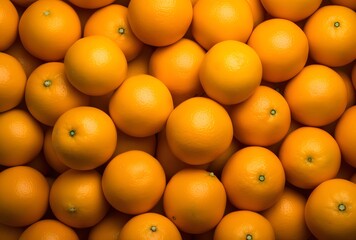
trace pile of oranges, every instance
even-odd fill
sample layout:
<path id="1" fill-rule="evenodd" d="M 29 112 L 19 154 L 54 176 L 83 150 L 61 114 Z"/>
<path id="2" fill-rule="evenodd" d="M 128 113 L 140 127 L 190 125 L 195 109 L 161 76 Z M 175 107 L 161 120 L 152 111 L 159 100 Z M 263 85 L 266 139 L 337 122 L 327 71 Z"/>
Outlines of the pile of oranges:
<path id="1" fill-rule="evenodd" d="M 352 0 L 59 0 L 0 0 L 0 240 L 62 239 L 121 240 L 158 239 L 177 240 L 259 240 L 317 240 L 356 239 L 356 1 Z"/>

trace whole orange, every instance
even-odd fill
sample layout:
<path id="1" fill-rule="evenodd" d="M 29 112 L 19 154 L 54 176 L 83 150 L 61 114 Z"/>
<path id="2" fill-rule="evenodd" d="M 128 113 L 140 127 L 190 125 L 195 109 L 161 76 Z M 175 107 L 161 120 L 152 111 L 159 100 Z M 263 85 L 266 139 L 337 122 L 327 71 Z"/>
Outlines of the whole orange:
<path id="1" fill-rule="evenodd" d="M 196 234 L 207 232 L 215 227 L 223 217 L 226 205 L 226 193 L 223 185 L 217 177 L 212 173 L 201 169 L 185 168 L 174 175 L 167 184 L 163 197 L 163 205 L 166 216 L 182 231 L 187 233 Z"/>
<path id="2" fill-rule="evenodd" d="M 0 165 L 7 166 L 12 166 L 23 165 L 30 162 L 32 160 L 40 153 L 43 145 L 44 133 L 40 125 L 27 111 L 15 108 L 0 114 L 0 161 Z"/>
<path id="3" fill-rule="evenodd" d="M 36 222 L 42 218 L 47 210 L 48 206 L 49 186 L 45 177 L 39 171 L 27 166 L 17 166 L 8 168 L 0 172 L 0 223 L 3 224 L 16 227 L 24 227 Z"/>
<path id="4" fill-rule="evenodd" d="M 127 214 L 138 214 L 146 212 L 152 209 L 157 203 L 162 196 L 166 185 L 166 180 L 164 171 L 157 159 L 145 152 L 138 150 L 132 150 L 120 154 L 113 158 L 104 169 L 102 181 L 103 191 L 108 202 L 117 210 Z"/>
<path id="5" fill-rule="evenodd" d="M 193 12 L 193 18 L 191 28 L 192 34 L 196 42 L 198 42 L 201 46 L 207 50 L 217 43 L 226 40 L 234 40 L 243 42 L 247 41 L 252 31 L 254 22 L 253 15 L 250 6 L 246 0 L 241 0 L 237 1 L 233 0 L 222 0 L 218 1 L 212 0 L 200 0 L 194 5 Z"/>
<path id="6" fill-rule="evenodd" d="M 229 146 L 232 140 L 233 134 L 233 129 L 230 117 L 225 109 L 215 101 L 205 97 L 193 97 L 183 102 L 172 111 L 167 121 L 166 130 L 167 142 L 174 155 L 186 163 L 194 165 L 199 165 L 208 163 L 212 161 L 226 150 Z"/>
<path id="7" fill-rule="evenodd" d="M 122 51 L 114 41 L 108 37 L 96 35 L 82 38 L 72 44 L 66 53 L 64 59 L 65 71 L 68 79 L 71 84 L 80 91 L 91 96 L 98 96 L 107 94 L 117 88 L 125 79 L 127 70 L 127 62 L 124 54 Z"/>
<path id="8" fill-rule="evenodd" d="M 47 1 L 36 1 L 25 9 L 24 13 L 21 16 L 19 23 L 19 34 L 21 41 L 24 46 L 32 55 L 45 61 L 57 61 L 63 59 L 69 47 L 77 40 L 81 37 L 81 27 L 79 17 L 73 8 L 64 1 L 51 0 Z"/>
<path id="9" fill-rule="evenodd" d="M 193 8 L 190 0 L 148 0 L 144 1 L 138 0 L 130 0 L 128 7 L 128 20 L 133 32 L 137 37 L 139 39 L 146 44 L 159 47 L 169 45 L 181 39 L 187 31 L 191 23 L 193 15 Z"/>
<path id="10" fill-rule="evenodd" d="M 59 159 L 66 165 L 71 168 L 81 170 L 88 170 L 93 169 L 103 164 L 108 161 L 114 152 L 116 146 L 117 138 L 116 128 L 111 118 L 104 112 L 96 108 L 87 106 L 78 107 L 72 108 L 61 115 L 56 122 L 53 128 L 52 135 L 52 141 L 53 147 Z"/>
<path id="11" fill-rule="evenodd" d="M 252 47 L 257 53 L 261 59 L 263 70 L 263 79 L 270 82 L 281 82 L 286 81 L 295 76 L 305 66 L 308 56 L 309 49 L 307 36 L 300 27 L 290 20 L 278 18 L 271 18 L 263 22 L 254 28 L 248 41 L 248 45 Z"/>
<path id="12" fill-rule="evenodd" d="M 347 180 L 341 179 L 332 179 L 323 182 L 314 189 L 309 196 L 305 208 L 305 219 L 308 227 L 314 236 L 319 239 L 323 239 L 327 240 L 338 239 L 352 240 L 356 234 L 356 219 L 355 214 L 356 188 L 356 184 Z"/>
<path id="13" fill-rule="evenodd" d="M 11 109 L 19 105 L 24 96 L 26 83 L 27 77 L 26 79 L 26 74 L 20 62 L 14 57 L 6 53 L 0 52 L 0 113 Z"/>
<path id="14" fill-rule="evenodd" d="M 239 41 L 231 40 L 226 40 L 216 44 L 208 50 L 201 64 L 199 71 L 199 78 L 205 92 L 210 98 L 214 99 L 220 103 L 226 105 L 236 104 L 244 101 L 251 96 L 260 84 L 262 79 L 262 64 L 260 59 L 255 50 L 246 44 Z"/>

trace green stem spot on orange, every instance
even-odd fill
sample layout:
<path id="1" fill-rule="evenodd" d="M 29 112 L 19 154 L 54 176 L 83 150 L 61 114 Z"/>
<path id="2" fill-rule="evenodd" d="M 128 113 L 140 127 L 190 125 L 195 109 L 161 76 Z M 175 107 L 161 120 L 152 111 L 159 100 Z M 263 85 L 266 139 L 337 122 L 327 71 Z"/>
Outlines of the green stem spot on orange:
<path id="1" fill-rule="evenodd" d="M 265 180 L 265 176 L 264 175 L 260 175 L 258 179 L 259 179 L 260 182 L 264 182 Z"/>
<path id="2" fill-rule="evenodd" d="M 77 210 L 73 205 L 72 207 L 68 208 L 68 212 L 71 214 L 72 214 L 78 211 Z"/>
<path id="3" fill-rule="evenodd" d="M 250 234 L 247 234 L 246 236 L 246 240 L 252 240 L 253 238 L 254 237 Z"/>
<path id="4" fill-rule="evenodd" d="M 213 172 L 209 172 L 209 176 L 214 177 L 215 177 L 215 174 Z"/>
<path id="5" fill-rule="evenodd" d="M 119 27 L 118 32 L 120 35 L 126 34 L 125 33 L 125 29 L 123 27 Z"/>
<path id="6" fill-rule="evenodd" d="M 338 210 L 343 212 L 346 211 L 346 206 L 342 203 L 338 205 Z"/>
<path id="7" fill-rule="evenodd" d="M 312 163 L 313 162 L 313 158 L 310 156 L 307 157 L 307 162 Z"/>
<path id="8" fill-rule="evenodd" d="M 276 115 L 277 111 L 274 109 L 273 108 L 270 112 L 270 113 L 272 116 Z"/>
<path id="9" fill-rule="evenodd" d="M 171 218 L 174 220 L 176 220 L 176 217 L 174 216 Z"/>
<path id="10" fill-rule="evenodd" d="M 52 83 L 52 81 L 47 79 L 47 81 L 46 79 L 43 83 L 44 87 L 50 87 Z"/>
<path id="11" fill-rule="evenodd" d="M 47 10 L 43 12 L 44 17 L 45 16 L 49 16 L 51 12 L 49 11 L 51 10 Z"/>
<path id="12" fill-rule="evenodd" d="M 69 136 L 74 137 L 74 136 L 76 133 L 77 132 L 73 129 L 69 131 Z"/>
<path id="13" fill-rule="evenodd" d="M 151 226 L 150 229 L 152 232 L 156 232 L 157 231 L 157 227 L 155 226 Z"/>
<path id="14" fill-rule="evenodd" d="M 334 27 L 338 28 L 339 26 L 340 28 L 340 22 L 336 21 L 335 23 L 334 21 Z"/>

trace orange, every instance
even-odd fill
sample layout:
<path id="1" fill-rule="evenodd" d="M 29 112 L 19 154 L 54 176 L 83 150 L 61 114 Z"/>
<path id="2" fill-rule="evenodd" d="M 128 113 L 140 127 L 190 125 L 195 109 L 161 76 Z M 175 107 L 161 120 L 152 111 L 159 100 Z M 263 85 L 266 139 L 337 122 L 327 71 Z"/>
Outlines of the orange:
<path id="1" fill-rule="evenodd" d="M 277 202 L 281 195 L 282 195 L 285 183 L 285 176 L 283 168 L 277 156 L 272 152 L 264 147 L 254 146 L 249 146 L 239 150 L 230 157 L 223 169 L 221 176 L 221 180 L 224 185 L 229 200 L 236 208 L 254 211 L 261 211 L 267 209 Z"/>
<path id="2" fill-rule="evenodd" d="M 28 163 L 36 157 L 40 152 L 42 148 L 43 144 L 44 134 L 42 129 L 40 125 L 27 111 L 18 109 L 13 109 L 6 112 L 0 113 L 0 143 L 0 164 L 6 166 L 11 166 L 22 165 Z"/>
<path id="3" fill-rule="evenodd" d="M 116 1 L 114 0 L 99 0 L 101 1 L 93 0 L 68 0 L 68 1 L 76 6 L 81 7 L 79 8 L 92 9 L 97 9 L 108 5 Z"/>
<path id="4" fill-rule="evenodd" d="M 223 217 L 226 205 L 226 193 L 223 185 L 217 177 L 211 172 L 200 169 L 186 168 L 176 173 L 168 182 L 163 197 L 163 206 L 166 215 L 181 231 L 192 234 L 198 234 L 206 232 L 214 228 Z"/>
<path id="5" fill-rule="evenodd" d="M 255 27 L 259 24 L 265 20 L 266 15 L 265 10 L 260 0 L 246 0 L 248 3 L 251 9 L 252 14 L 253 18 L 253 27 Z"/>
<path id="6" fill-rule="evenodd" d="M 19 240 L 29 240 L 38 239 L 45 240 L 58 239 L 75 240 L 79 240 L 78 236 L 74 230 L 63 223 L 57 220 L 53 219 L 43 219 L 27 227 L 20 237 Z"/>
<path id="7" fill-rule="evenodd" d="M 284 190 L 282 195 L 274 205 L 261 213 L 271 224 L 273 228 L 275 233 L 276 239 L 285 240 L 292 240 L 309 239 L 311 234 L 306 225 L 304 217 L 305 205 L 307 200 L 305 196 L 301 193 L 287 186 Z"/>
<path id="8" fill-rule="evenodd" d="M 282 0 L 260 0 L 265 10 L 273 17 L 278 18 L 282 18 L 290 20 L 296 22 L 306 19 L 310 16 L 318 9 L 322 2 L 322 0 L 292 0 L 287 2 Z"/>
<path id="9" fill-rule="evenodd" d="M 144 74 L 148 74 L 149 72 L 149 63 L 151 55 L 153 52 L 155 48 L 151 46 L 145 44 L 142 48 L 139 54 L 135 58 L 128 62 L 126 78 L 128 78 L 135 75 Z"/>
<path id="10" fill-rule="evenodd" d="M 163 215 L 155 213 L 144 213 L 135 216 L 128 221 L 123 227 L 117 239 L 119 240 L 138 239 L 157 239 L 182 240 L 182 237 L 176 226 L 166 217 Z"/>
<path id="11" fill-rule="evenodd" d="M 183 102 L 174 109 L 167 120 L 166 130 L 167 142 L 174 155 L 186 163 L 193 165 L 199 165 L 208 163 L 212 161 L 225 151 L 229 146 L 232 140 L 233 134 L 233 129 L 230 117 L 225 109 L 218 103 L 206 97 L 193 97 Z"/>
<path id="12" fill-rule="evenodd" d="M 236 239 L 239 240 L 274 240 L 275 236 L 274 231 L 270 222 L 264 217 L 260 214 L 256 212 L 245 210 L 237 210 L 225 215 L 216 228 L 214 234 L 214 240 Z"/>
<path id="13" fill-rule="evenodd" d="M 127 66 L 127 62 L 124 54 L 122 51 L 114 41 L 108 37 L 96 35 L 82 38 L 75 42 L 68 50 L 65 55 L 64 61 L 66 74 L 70 83 L 80 91 L 88 95 L 95 96 L 105 95 L 114 90 L 123 82 L 126 76 Z"/>
<path id="14" fill-rule="evenodd" d="M 300 127 L 289 134 L 284 140 L 280 148 L 279 157 L 285 171 L 287 181 L 297 187 L 305 189 L 310 189 L 315 187 L 324 181 L 335 177 L 339 170 L 341 162 L 341 156 L 340 149 L 335 139 L 328 133 L 326 131 L 319 128 L 305 126 L 307 127 Z"/>
<path id="15" fill-rule="evenodd" d="M 89 96 L 86 95 L 79 91 L 71 85 L 67 79 L 65 72 L 65 67 L 63 62 L 47 62 L 36 68 L 29 77 L 26 84 L 25 95 L 26 106 L 33 117 L 35 117 L 39 122 L 52 127 L 61 114 L 72 108 L 90 104 L 89 103 Z"/>
<path id="16" fill-rule="evenodd" d="M 117 240 L 122 229 L 122 228 L 127 222 L 130 218 L 130 216 L 122 213 L 118 211 L 113 211 L 111 210 L 99 223 L 92 227 L 90 229 L 88 236 L 88 240 Z"/>
<path id="17" fill-rule="evenodd" d="M 352 82 L 351 75 L 350 75 L 345 71 L 340 69 L 336 69 L 337 73 L 341 76 L 345 84 L 347 92 L 347 102 L 346 109 L 354 105 L 355 105 L 356 101 L 356 93 Z"/>
<path id="18" fill-rule="evenodd" d="M 155 156 L 160 163 L 164 170 L 166 177 L 167 181 L 168 180 L 176 173 L 181 170 L 185 168 L 197 168 L 206 169 L 208 166 L 208 164 L 198 165 L 193 165 L 186 163 L 182 161 L 173 154 L 168 144 L 166 134 L 166 130 L 164 127 L 157 135 L 157 141 L 156 154 Z"/>
<path id="19" fill-rule="evenodd" d="M 11 109 L 19 105 L 24 96 L 26 81 L 27 80 L 25 72 L 20 62 L 14 57 L 6 53 L 0 52 L 0 113 Z"/>
<path id="20" fill-rule="evenodd" d="M 331 5 L 320 7 L 311 17 L 310 15 L 304 27 L 304 31 L 308 39 L 310 50 L 310 56 L 318 63 L 333 67 L 342 66 L 352 62 L 356 57 L 356 49 L 354 46 L 356 38 L 356 13 L 351 9 L 343 6 Z"/>
<path id="21" fill-rule="evenodd" d="M 119 130 L 117 130 L 117 143 L 115 151 L 113 156 L 115 156 L 124 152 L 132 150 L 140 150 L 145 152 L 153 156 L 155 155 L 156 149 L 156 135 L 153 135 L 145 137 L 135 137 L 128 135 L 123 132 Z"/>
<path id="22" fill-rule="evenodd" d="M 25 7 L 25 8 L 27 7 L 34 2 L 38 0 L 11 0 L 14 4 L 21 7 Z"/>
<path id="23" fill-rule="evenodd" d="M 151 75 L 143 74 L 139 74 L 126 79 L 118 89 L 114 93 L 110 100 L 109 107 L 109 113 L 118 128 L 126 134 L 136 137 L 146 137 L 158 133 L 163 128 L 165 123 L 173 108 L 173 102 L 171 94 L 166 86 L 159 80 Z"/>
<path id="24" fill-rule="evenodd" d="M 307 226 L 315 237 L 319 239 L 331 240 L 332 239 L 342 239 L 349 240 L 354 239 L 356 232 L 355 201 L 356 203 L 356 184 L 344 179 L 332 179 L 323 182 L 313 190 L 308 199 L 305 208 L 305 218 Z"/>
<path id="25" fill-rule="evenodd" d="M 101 8 L 96 11 L 90 16 L 86 22 L 84 30 L 84 36 L 99 35 L 106 36 L 114 40 L 123 52 L 128 62 L 129 61 L 135 58 L 140 52 L 144 44 L 133 34 L 130 26 L 127 19 L 128 11 L 127 7 L 117 4 L 111 4 L 107 6 L 102 8 Z"/>
<path id="26" fill-rule="evenodd" d="M 103 191 L 108 202 L 117 210 L 129 214 L 138 214 L 146 212 L 152 209 L 157 203 L 163 194 L 166 184 L 166 180 L 164 171 L 157 159 L 145 152 L 138 150 L 132 150 L 120 154 L 113 158 L 105 168 L 102 181 Z"/>
<path id="27" fill-rule="evenodd" d="M 0 223 L 0 236 L 1 236 L 3 240 L 18 240 L 20 236 L 24 230 L 26 228 L 22 227 L 13 227 L 6 225 Z"/>
<path id="28" fill-rule="evenodd" d="M 238 104 L 231 107 L 230 114 L 234 129 L 234 136 L 241 142 L 248 145 L 253 145 L 268 146 L 276 143 L 282 139 L 287 134 L 291 121 L 291 114 L 287 102 L 282 95 L 272 88 L 265 86 L 258 86 L 254 93 L 246 100 Z"/>
<path id="29" fill-rule="evenodd" d="M 305 66 L 308 56 L 308 40 L 304 32 L 292 21 L 284 19 L 274 18 L 275 19 L 270 19 L 263 22 L 254 28 L 248 41 L 248 45 L 252 47 L 258 54 L 261 60 L 263 68 L 263 79 L 270 82 L 281 82 L 286 81 L 295 76 Z"/>
<path id="30" fill-rule="evenodd" d="M 16 8 L 13 3 L 9 0 L 4 0 L 0 2 L 0 28 L 2 32 L 0 40 L 0 51 L 4 51 L 12 45 L 16 38 L 18 30 L 19 15 Z"/>
<path id="31" fill-rule="evenodd" d="M 344 112 L 344 113 L 338 121 L 336 125 L 335 132 L 334 136 L 340 148 L 343 159 L 345 161 L 349 164 L 355 168 L 356 168 L 356 150 L 354 144 L 353 144 L 356 140 L 356 132 L 354 126 L 356 119 L 356 106 L 352 106 Z"/>
<path id="32" fill-rule="evenodd" d="M 191 23 L 193 15 L 193 8 L 190 0 L 148 0 L 143 2 L 140 0 L 131 0 L 128 6 L 128 20 L 133 32 L 137 37 L 139 39 L 146 44 L 154 46 L 167 46 L 177 41 L 183 37 L 187 31 Z"/>
<path id="33" fill-rule="evenodd" d="M 60 116 L 53 127 L 52 136 L 52 141 L 53 147 L 59 159 L 66 165 L 71 168 L 81 170 L 86 170 L 93 169 L 105 163 L 113 154 L 116 146 L 117 138 L 116 128 L 111 118 L 105 112 L 93 107 L 82 106 L 73 108 L 67 111 Z"/>
<path id="34" fill-rule="evenodd" d="M 296 76 L 287 83 L 284 92 L 284 96 L 288 103 L 292 114 L 293 119 L 303 124 L 311 126 L 324 126 L 331 123 L 339 118 L 346 108 L 347 102 L 347 90 L 344 81 L 336 71 L 326 66 L 318 64 L 313 64 L 307 66 Z"/>
<path id="35" fill-rule="evenodd" d="M 58 220 L 69 226 L 77 228 L 84 228 L 91 227 L 100 222 L 108 212 L 109 206 L 104 196 L 101 184 L 102 176 L 95 170 L 82 171 L 71 169 L 59 175 L 53 182 L 50 193 L 49 202 L 52 212 Z"/>
<path id="36" fill-rule="evenodd" d="M 262 79 L 262 65 L 259 57 L 253 48 L 242 42 L 231 40 L 227 40 L 218 43 L 209 49 L 204 58 L 199 71 L 199 75 L 200 81 L 205 92 L 209 97 L 224 105 L 230 105 L 239 103 L 244 101 L 251 96 L 260 84 Z"/>
<path id="37" fill-rule="evenodd" d="M 10 226 L 17 227 L 23 227 L 33 223 L 41 219 L 47 210 L 48 204 L 49 186 L 46 179 L 39 171 L 27 166 L 17 166 L 8 168 L 0 172 L 0 223 Z"/>
<path id="38" fill-rule="evenodd" d="M 175 106 L 187 99 L 202 94 L 203 91 L 199 79 L 199 70 L 202 62 L 205 55 L 205 51 L 199 44 L 192 40 L 184 38 L 168 46 L 157 48 L 152 54 L 149 63 L 149 73 L 163 82 L 171 92 Z"/>
<path id="39" fill-rule="evenodd" d="M 356 2 L 351 1 L 347 0 L 331 0 L 331 3 L 338 5 L 344 6 L 354 10 L 355 12 L 356 10 Z"/>
<path id="40" fill-rule="evenodd" d="M 23 45 L 18 37 L 15 41 L 5 52 L 6 53 L 16 58 L 21 64 L 25 72 L 27 77 L 29 77 L 33 70 L 43 63 L 43 61 L 35 57 L 28 52 L 23 46 Z"/>
<path id="41" fill-rule="evenodd" d="M 62 162 L 57 155 L 57 154 L 54 149 L 52 142 L 52 134 L 53 128 L 47 128 L 45 131 L 43 147 L 43 154 L 45 158 L 46 161 L 50 167 L 58 173 L 62 173 L 69 169 L 69 167 Z"/>
<path id="42" fill-rule="evenodd" d="M 211 0 L 200 0 L 194 5 L 193 14 L 194 15 L 191 28 L 193 37 L 201 46 L 207 50 L 217 43 L 226 40 L 235 40 L 243 42 L 247 41 L 252 31 L 254 22 L 253 15 L 249 3 L 244 0 L 239 1 L 231 0 L 223 0 L 219 1 Z"/>
<path id="43" fill-rule="evenodd" d="M 51 0 L 47 1 L 37 1 L 26 8 L 21 17 L 19 23 L 19 34 L 22 44 L 29 53 L 38 58 L 45 61 L 57 61 L 63 59 L 67 50 L 81 35 L 81 27 L 79 18 L 74 9 L 70 5 L 63 1 Z"/>

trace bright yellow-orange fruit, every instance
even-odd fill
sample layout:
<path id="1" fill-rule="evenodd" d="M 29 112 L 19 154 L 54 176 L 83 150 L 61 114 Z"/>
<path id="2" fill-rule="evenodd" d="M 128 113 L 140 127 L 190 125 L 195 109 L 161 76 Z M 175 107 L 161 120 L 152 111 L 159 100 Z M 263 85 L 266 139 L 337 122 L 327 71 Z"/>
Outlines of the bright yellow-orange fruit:
<path id="1" fill-rule="evenodd" d="M 114 2 L 116 0 L 99 0 L 101 1 L 93 0 L 68 0 L 68 1 L 76 6 L 81 7 L 79 8 L 90 9 L 97 9 L 108 5 Z"/>

